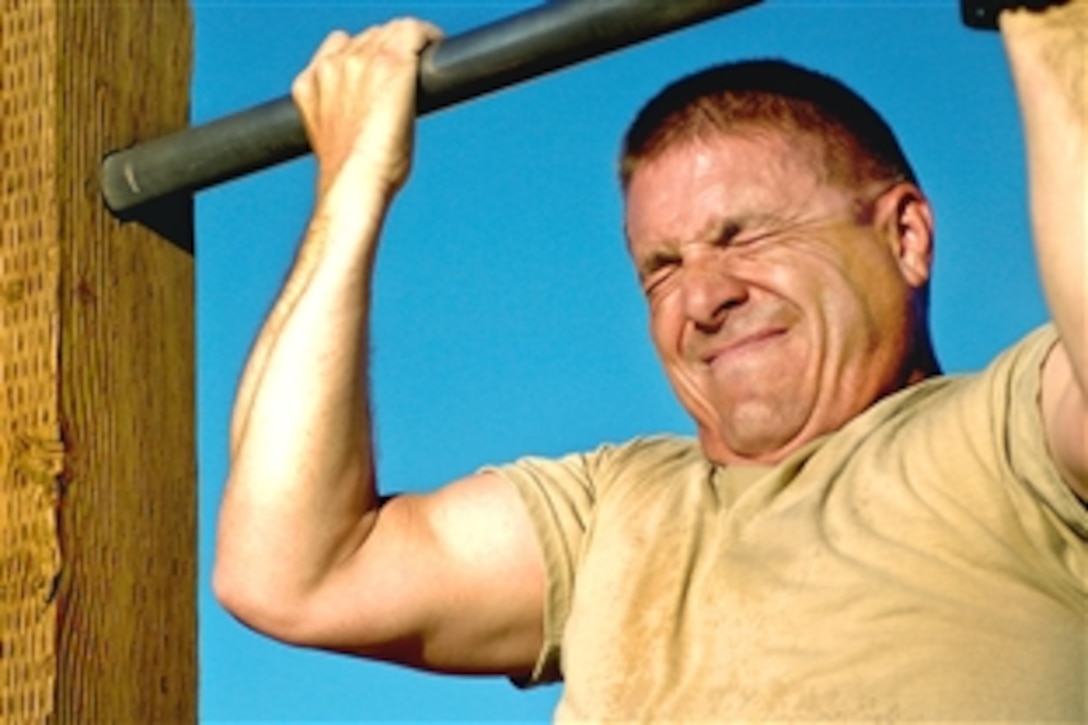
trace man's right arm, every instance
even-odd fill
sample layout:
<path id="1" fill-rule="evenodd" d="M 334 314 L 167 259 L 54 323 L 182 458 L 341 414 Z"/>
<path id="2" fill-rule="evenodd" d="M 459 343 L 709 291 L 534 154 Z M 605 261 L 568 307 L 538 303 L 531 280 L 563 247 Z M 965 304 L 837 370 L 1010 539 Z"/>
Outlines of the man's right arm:
<path id="1" fill-rule="evenodd" d="M 1005 11 L 999 19 L 1024 126 L 1033 237 L 1043 288 L 1060 341 L 1044 365 L 1041 405 L 1048 446 L 1054 460 L 1074 494 L 1088 505 L 1088 0 L 1066 0 L 1037 11 L 1025 9 Z"/>
<path id="2" fill-rule="evenodd" d="M 291 643 L 343 651 L 439 671 L 522 675 L 531 669 L 542 640 L 543 560 L 525 509 L 513 488 L 494 474 L 475 475 L 432 494 L 395 497 L 382 504 L 376 484 L 368 385 L 368 339 L 371 280 L 380 230 L 390 203 L 409 175 L 419 52 L 439 31 L 410 19 L 372 29 L 354 38 L 338 32 L 327 39 L 292 89 L 320 166 L 315 212 L 291 274 L 259 337 L 244 373 L 232 420 L 230 474 L 220 513 L 214 580 L 215 592 L 230 611 L 254 628 Z"/>

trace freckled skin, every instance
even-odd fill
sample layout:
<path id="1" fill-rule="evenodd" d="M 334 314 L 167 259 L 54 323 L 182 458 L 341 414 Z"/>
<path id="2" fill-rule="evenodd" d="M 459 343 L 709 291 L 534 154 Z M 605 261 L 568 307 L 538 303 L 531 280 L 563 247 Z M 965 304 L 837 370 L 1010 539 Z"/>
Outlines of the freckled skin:
<path id="1" fill-rule="evenodd" d="M 709 458 L 720 463 L 774 463 L 818 436 L 837 429 L 881 397 L 934 371 L 919 348 L 928 349 L 928 338 L 915 299 L 928 280 L 931 243 L 931 215 L 921 192 L 909 182 L 852 190 L 823 181 L 804 142 L 769 132 L 754 136 L 727 135 L 674 145 L 635 170 L 626 193 L 626 225 L 629 249 L 649 301 L 651 336 L 670 382 L 697 425 L 700 441 Z"/>

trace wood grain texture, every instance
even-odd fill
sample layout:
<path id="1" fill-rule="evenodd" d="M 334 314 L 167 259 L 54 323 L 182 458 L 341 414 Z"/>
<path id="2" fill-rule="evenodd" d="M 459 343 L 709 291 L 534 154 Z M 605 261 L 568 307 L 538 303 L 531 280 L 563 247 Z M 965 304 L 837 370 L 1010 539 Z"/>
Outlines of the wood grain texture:
<path id="1" fill-rule="evenodd" d="M 196 486 L 194 412 L 193 258 L 144 226 L 116 222 L 105 209 L 98 191 L 98 163 L 106 152 L 186 125 L 193 21 L 183 0 L 2 0 L 0 119 L 2 126 L 3 232 L 0 242 L 0 723 L 120 723 L 196 722 Z M 192 203 L 184 198 L 168 205 L 155 226 L 183 246 L 192 242 Z"/>
<path id="2" fill-rule="evenodd" d="M 4 1 L 0 25 L 0 52 L 4 61 L 0 69 L 0 177 L 3 181 L 2 214 L 3 230 L 0 239 L 0 723 L 42 722 L 53 712 L 56 677 L 56 603 L 53 594 L 61 563 L 57 532 L 58 474 L 63 463 L 58 410 L 58 316 L 59 251 L 57 213 L 54 61 L 56 54 L 54 8 L 44 3 Z"/>
<path id="3" fill-rule="evenodd" d="M 59 233 L 61 249 L 60 410 L 67 461 L 60 528 L 64 567 L 59 593 L 57 722 L 191 722 L 196 720 L 196 489 L 194 395 L 194 287 L 192 258 L 139 224 L 121 224 L 110 216 L 99 196 L 99 161 L 108 151 L 178 129 L 187 123 L 193 21 L 183 1 L 64 0 L 57 3 L 59 129 L 58 142 Z M 183 201 L 171 226 L 175 235 L 192 237 L 192 204 Z"/>

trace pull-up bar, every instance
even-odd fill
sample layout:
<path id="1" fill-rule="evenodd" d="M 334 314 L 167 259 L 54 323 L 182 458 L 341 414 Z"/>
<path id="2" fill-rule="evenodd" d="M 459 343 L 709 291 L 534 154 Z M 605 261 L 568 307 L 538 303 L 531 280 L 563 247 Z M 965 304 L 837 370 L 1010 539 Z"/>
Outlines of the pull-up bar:
<path id="1" fill-rule="evenodd" d="M 434 44 L 423 51 L 417 103 L 421 115 L 752 4 L 759 0 L 558 0 Z M 300 115 L 289 95 L 210 123 L 109 154 L 102 163 L 102 189 L 107 206 L 120 217 L 135 217 L 137 207 L 179 192 L 193 192 L 301 156 L 310 150 Z"/>

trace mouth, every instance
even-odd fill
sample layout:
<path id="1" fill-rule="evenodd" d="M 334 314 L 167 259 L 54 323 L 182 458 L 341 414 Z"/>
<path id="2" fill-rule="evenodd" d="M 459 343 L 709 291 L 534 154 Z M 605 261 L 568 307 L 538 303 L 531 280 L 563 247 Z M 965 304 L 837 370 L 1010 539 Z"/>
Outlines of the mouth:
<path id="1" fill-rule="evenodd" d="M 724 345 L 715 346 L 700 358 L 706 366 L 713 366 L 723 361 L 759 352 L 768 345 L 776 341 L 788 331 L 784 328 L 773 327 L 738 336 L 728 340 Z"/>

